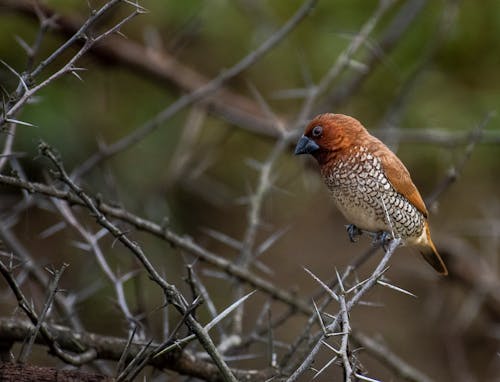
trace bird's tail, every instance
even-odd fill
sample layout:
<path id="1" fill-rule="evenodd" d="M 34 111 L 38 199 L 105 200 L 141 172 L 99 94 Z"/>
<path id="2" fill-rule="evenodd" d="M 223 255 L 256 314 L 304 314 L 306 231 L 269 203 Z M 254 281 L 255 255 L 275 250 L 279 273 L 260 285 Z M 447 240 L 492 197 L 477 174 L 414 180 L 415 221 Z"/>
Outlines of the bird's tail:
<path id="1" fill-rule="evenodd" d="M 427 238 L 426 243 L 418 246 L 418 250 L 427 262 L 439 273 L 444 276 L 448 275 L 448 271 L 446 266 L 443 260 L 439 254 L 431 238 L 427 221 L 425 224 L 425 233 Z"/>

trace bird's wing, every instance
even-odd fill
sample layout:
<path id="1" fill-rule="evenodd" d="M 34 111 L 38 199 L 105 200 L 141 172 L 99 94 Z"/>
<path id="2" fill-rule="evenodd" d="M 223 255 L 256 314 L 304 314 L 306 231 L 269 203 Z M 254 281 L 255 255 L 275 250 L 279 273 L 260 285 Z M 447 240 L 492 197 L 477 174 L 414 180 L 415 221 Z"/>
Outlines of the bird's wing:
<path id="1" fill-rule="evenodd" d="M 414 184 L 407 169 L 398 157 L 381 142 L 379 141 L 382 147 L 377 144 L 377 149 L 373 150 L 378 158 L 380 158 L 383 168 L 387 178 L 396 191 L 402 195 L 407 199 L 427 218 L 428 214 L 425 204 L 418 190 Z"/>

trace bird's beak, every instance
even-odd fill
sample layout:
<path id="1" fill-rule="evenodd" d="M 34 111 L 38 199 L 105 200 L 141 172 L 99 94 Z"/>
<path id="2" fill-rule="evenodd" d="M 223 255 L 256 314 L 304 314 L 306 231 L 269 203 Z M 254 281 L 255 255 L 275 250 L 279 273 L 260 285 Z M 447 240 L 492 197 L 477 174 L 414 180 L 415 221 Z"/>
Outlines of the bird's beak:
<path id="1" fill-rule="evenodd" d="M 320 148 L 318 144 L 306 136 L 303 135 L 299 140 L 296 146 L 294 153 L 295 155 L 306 154 L 311 154 L 316 151 Z"/>

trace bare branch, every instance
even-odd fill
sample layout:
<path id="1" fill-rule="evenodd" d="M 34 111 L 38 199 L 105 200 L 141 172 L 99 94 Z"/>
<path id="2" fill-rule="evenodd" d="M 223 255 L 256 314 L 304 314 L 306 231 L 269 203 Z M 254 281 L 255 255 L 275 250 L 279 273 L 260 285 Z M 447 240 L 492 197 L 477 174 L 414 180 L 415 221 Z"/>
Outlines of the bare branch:
<path id="1" fill-rule="evenodd" d="M 152 280 L 160 286 L 163 291 L 168 302 L 172 304 L 183 315 L 187 308 L 185 300 L 174 285 L 169 284 L 165 279 L 161 277 L 152 264 L 139 245 L 131 240 L 103 215 L 96 206 L 93 200 L 78 186 L 73 182 L 66 172 L 61 161 L 49 146 L 42 142 L 39 146 L 40 153 L 48 158 L 56 167 L 58 171 L 60 179 L 74 192 L 96 218 L 97 222 L 107 229 L 108 231 L 131 251 L 146 270 Z M 202 345 L 217 365 L 225 380 L 237 382 L 231 371 L 217 350 L 211 339 L 204 328 L 200 325 L 192 315 L 186 316 L 186 322 L 189 327 L 196 335 Z"/>
<path id="2" fill-rule="evenodd" d="M 120 21 L 113 27 L 94 38 L 87 36 L 83 45 L 63 67 L 42 81 L 37 85 L 30 88 L 25 86 L 24 92 L 20 93 L 18 98 L 14 104 L 8 107 L 3 116 L 0 116 L 0 126 L 15 116 L 21 109 L 37 92 L 62 76 L 75 70 L 75 64 L 90 48 L 94 44 L 111 34 L 120 29 L 123 24 L 127 22 L 140 13 L 140 11 L 136 10 Z M 72 40 L 71 38 L 39 65 L 33 72 L 29 74 L 30 78 L 35 77 L 51 62 L 63 52 L 69 46 L 73 44 L 73 40 L 68 46 L 68 41 Z M 89 18 L 83 27 L 88 27 L 107 10 L 121 0 L 112 0 L 102 7 L 100 11 L 96 13 L 97 18 L 93 17 Z M 78 34 L 75 38 L 83 37 L 83 35 Z M 92 20 L 88 26 L 89 20 Z"/>

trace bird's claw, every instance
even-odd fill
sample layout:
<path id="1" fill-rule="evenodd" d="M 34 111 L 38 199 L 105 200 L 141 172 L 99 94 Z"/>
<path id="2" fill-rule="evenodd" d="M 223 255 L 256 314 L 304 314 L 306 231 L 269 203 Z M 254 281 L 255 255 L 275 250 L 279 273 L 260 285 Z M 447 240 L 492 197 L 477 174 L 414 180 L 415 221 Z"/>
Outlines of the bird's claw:
<path id="1" fill-rule="evenodd" d="M 357 237 L 362 235 L 362 231 L 356 226 L 354 224 L 350 224 L 346 226 L 346 228 L 348 235 L 349 239 L 352 243 L 357 242 Z"/>
<path id="2" fill-rule="evenodd" d="M 379 245 L 385 250 L 391 238 L 391 236 L 389 232 L 385 231 L 379 231 L 374 235 L 372 243 L 373 246 L 379 246 Z"/>

